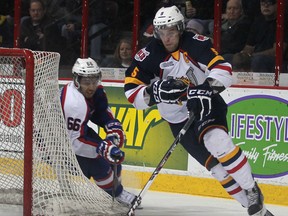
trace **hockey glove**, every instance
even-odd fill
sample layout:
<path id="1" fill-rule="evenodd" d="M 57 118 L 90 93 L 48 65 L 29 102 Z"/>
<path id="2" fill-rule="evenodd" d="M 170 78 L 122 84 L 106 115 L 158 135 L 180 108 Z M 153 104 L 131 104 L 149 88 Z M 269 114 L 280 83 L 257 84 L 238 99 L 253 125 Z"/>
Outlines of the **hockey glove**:
<path id="1" fill-rule="evenodd" d="M 109 140 L 106 139 L 99 143 L 98 147 L 96 148 L 96 152 L 108 161 L 108 162 L 114 164 L 112 163 L 120 164 L 124 159 L 125 155 L 126 154 L 122 151 L 115 145 Z"/>
<path id="2" fill-rule="evenodd" d="M 106 135 L 106 139 L 111 140 L 113 143 L 114 144 L 120 148 L 122 147 L 126 139 L 126 137 L 121 124 L 117 119 L 116 119 L 109 121 L 105 126 Z"/>
<path id="3" fill-rule="evenodd" d="M 149 86 L 145 89 L 150 96 L 150 100 L 148 105 L 151 106 L 153 105 L 161 102 L 171 104 L 177 104 L 181 102 L 179 98 L 183 96 L 186 94 L 187 86 L 184 82 L 180 80 L 171 79 L 167 80 L 159 80 L 154 82 Z"/>
<path id="4" fill-rule="evenodd" d="M 196 117 L 200 120 L 202 120 L 204 116 L 206 116 L 210 114 L 211 110 L 211 98 L 213 94 L 213 90 L 210 86 L 207 80 L 203 84 L 196 86 L 191 86 L 188 88 L 187 99 L 188 99 L 187 104 L 187 108 L 189 112 L 193 112 Z"/>

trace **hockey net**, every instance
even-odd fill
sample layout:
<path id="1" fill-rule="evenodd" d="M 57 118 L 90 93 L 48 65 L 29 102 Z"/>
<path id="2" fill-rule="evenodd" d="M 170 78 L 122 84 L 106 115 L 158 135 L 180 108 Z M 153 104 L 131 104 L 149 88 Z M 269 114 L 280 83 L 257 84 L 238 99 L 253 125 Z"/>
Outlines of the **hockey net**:
<path id="1" fill-rule="evenodd" d="M 126 215 L 128 208 L 122 205 L 101 189 L 97 187 L 93 181 L 86 178 L 81 171 L 71 146 L 61 108 L 59 96 L 58 73 L 60 54 L 51 52 L 36 52 L 24 49 L 8 49 L 0 48 L 0 99 L 1 105 L 0 118 L 0 203 L 23 205 L 23 215 L 122 215 Z"/>

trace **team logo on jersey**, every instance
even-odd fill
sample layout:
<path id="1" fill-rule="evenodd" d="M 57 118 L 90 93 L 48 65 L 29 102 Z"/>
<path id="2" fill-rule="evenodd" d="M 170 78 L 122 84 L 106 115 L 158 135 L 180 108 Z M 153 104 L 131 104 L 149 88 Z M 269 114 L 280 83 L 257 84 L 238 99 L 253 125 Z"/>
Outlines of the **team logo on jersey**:
<path id="1" fill-rule="evenodd" d="M 195 34 L 195 36 L 193 36 L 193 40 L 194 39 L 201 41 L 205 41 L 210 39 L 209 38 L 203 35 Z"/>
<path id="2" fill-rule="evenodd" d="M 135 60 L 142 62 L 148 55 L 149 57 L 150 52 L 146 51 L 146 49 L 144 48 L 140 50 L 136 53 L 135 58 Z"/>
<path id="3" fill-rule="evenodd" d="M 174 66 L 174 62 L 170 61 L 166 61 L 168 62 L 161 62 L 160 64 L 160 68 L 163 69 L 168 68 Z"/>

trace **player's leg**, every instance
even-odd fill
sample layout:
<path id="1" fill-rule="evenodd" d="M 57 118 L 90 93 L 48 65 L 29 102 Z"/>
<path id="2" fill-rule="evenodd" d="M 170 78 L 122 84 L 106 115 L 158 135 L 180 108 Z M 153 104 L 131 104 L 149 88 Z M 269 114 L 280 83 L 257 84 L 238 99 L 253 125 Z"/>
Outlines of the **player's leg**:
<path id="1" fill-rule="evenodd" d="M 101 158 L 94 159 L 90 169 L 91 174 L 96 184 L 105 191 L 112 196 L 112 192 L 114 189 L 114 171 L 111 164 L 108 163 L 104 158 L 100 157 Z M 136 196 L 133 194 L 123 189 L 123 186 L 121 182 L 121 175 L 122 167 L 119 163 L 119 165 L 117 165 L 117 185 L 115 188 L 115 194 L 116 200 L 124 204 L 129 206 L 135 198 Z"/>
<path id="2" fill-rule="evenodd" d="M 90 166 L 92 162 L 93 159 L 92 158 L 88 158 L 76 155 L 77 160 L 81 169 L 81 170 L 85 176 L 89 179 L 92 177 L 89 171 L 90 170 Z"/>
<path id="3" fill-rule="evenodd" d="M 97 185 L 109 194 L 112 195 L 113 181 L 113 171 L 108 163 L 102 158 L 94 159 L 96 158 L 89 158 L 83 157 L 76 155 L 79 164 L 84 175 L 89 179 L 92 177 Z M 117 185 L 117 188 L 115 192 L 115 196 L 119 195 L 122 191 L 123 189 L 122 185 Z"/>
<path id="4" fill-rule="evenodd" d="M 85 158 L 77 156 L 78 161 L 81 168 L 84 174 L 88 178 L 94 177 L 93 178 L 96 184 L 105 191 L 112 196 L 115 191 L 115 196 L 118 201 L 127 205 L 130 205 L 136 196 L 123 189 L 121 182 L 121 176 L 122 166 L 117 164 L 117 185 L 118 186 L 114 187 L 114 169 L 113 165 L 109 163 L 103 158 L 99 156 L 98 158 L 94 159 L 89 158 Z M 88 128 L 87 135 L 92 139 L 98 140 L 102 138 L 91 128 Z"/>
<path id="5" fill-rule="evenodd" d="M 118 165 L 117 166 L 116 172 L 117 176 L 117 187 L 115 188 L 122 188 L 121 192 L 118 195 L 117 193 L 115 194 L 117 201 L 118 201 L 126 205 L 130 206 L 133 201 L 136 197 L 137 196 L 133 194 L 124 189 L 122 184 L 121 183 L 121 177 L 122 165 L 120 164 Z M 110 164 L 110 166 L 114 173 L 114 171 L 113 167 L 115 166 Z"/>
<path id="6" fill-rule="evenodd" d="M 265 215 L 266 210 L 263 204 L 263 196 L 258 186 L 253 177 L 251 172 L 251 168 L 246 157 L 242 151 L 239 147 L 234 145 L 230 137 L 227 132 L 219 128 L 215 128 L 210 130 L 206 132 L 203 138 L 206 148 L 210 151 L 213 156 L 219 160 L 221 164 L 224 169 L 245 191 L 248 199 L 248 211 L 249 215 Z"/>
<path id="7" fill-rule="evenodd" d="M 248 208 L 248 199 L 245 192 L 238 183 L 234 180 L 232 176 L 227 173 L 227 172 L 219 162 L 217 165 L 212 167 L 211 170 L 211 174 L 214 178 L 218 180 L 222 186 L 227 192 L 227 193 L 240 203 L 243 207 Z"/>
<path id="8" fill-rule="evenodd" d="M 226 116 L 227 110 L 227 106 L 223 98 L 219 96 L 215 96 L 212 100 L 212 108 L 211 113 L 207 116 L 201 121 L 196 123 L 198 124 L 194 127 L 199 135 L 199 142 L 204 144 L 207 150 L 212 154 L 214 158 L 218 159 L 224 169 L 240 186 L 245 192 L 247 196 L 248 200 L 248 211 L 249 215 L 265 215 L 266 210 L 263 204 L 263 196 L 253 177 L 250 165 L 245 155 L 240 148 L 233 143 L 231 138 L 228 133 Z M 219 167 L 215 167 L 214 172 L 216 168 L 221 173 L 220 169 L 220 165 Z M 219 176 L 215 176 L 219 178 Z"/>
<path id="9" fill-rule="evenodd" d="M 211 171 L 212 176 L 216 178 L 220 182 L 222 186 L 227 192 L 229 194 L 235 199 L 243 206 L 248 207 L 248 200 L 246 195 L 244 191 L 234 179 L 225 171 L 221 165 L 218 160 L 211 156 L 211 153 L 206 150 L 204 144 L 198 144 L 198 139 L 192 127 L 186 132 L 186 133 L 183 137 L 181 143 L 185 150 L 202 165 L 207 168 L 207 170 Z M 171 129 L 174 136 L 176 136 L 179 131 L 183 127 L 181 122 L 181 124 L 170 124 Z"/>

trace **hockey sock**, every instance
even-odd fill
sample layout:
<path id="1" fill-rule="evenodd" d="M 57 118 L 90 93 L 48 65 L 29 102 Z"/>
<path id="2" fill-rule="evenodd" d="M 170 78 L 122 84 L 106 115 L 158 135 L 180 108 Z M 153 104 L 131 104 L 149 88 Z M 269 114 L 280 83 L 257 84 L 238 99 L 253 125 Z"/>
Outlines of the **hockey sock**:
<path id="1" fill-rule="evenodd" d="M 94 180 L 98 187 L 102 188 L 105 191 L 112 196 L 113 187 L 113 174 L 114 170 L 113 172 L 112 168 L 106 177 L 107 178 L 96 179 L 95 177 Z M 121 176 L 118 175 L 117 187 L 116 188 L 115 195 L 116 197 L 123 191 L 123 187 L 121 183 Z"/>
<path id="2" fill-rule="evenodd" d="M 246 157 L 242 151 L 239 147 L 234 145 L 231 138 L 225 131 L 221 129 L 216 128 L 207 132 L 203 137 L 205 146 L 211 153 L 221 163 L 223 167 L 227 172 L 241 187 L 241 188 L 245 190 L 253 188 L 255 182 L 252 175 L 250 165 Z"/>
<path id="3" fill-rule="evenodd" d="M 247 208 L 248 206 L 248 200 L 244 190 L 240 187 L 240 186 L 226 171 L 222 166 L 220 163 L 218 164 L 212 168 L 211 167 L 211 172 L 212 176 L 218 180 L 222 186 L 227 192 L 227 193 L 240 203 L 242 206 Z"/>

